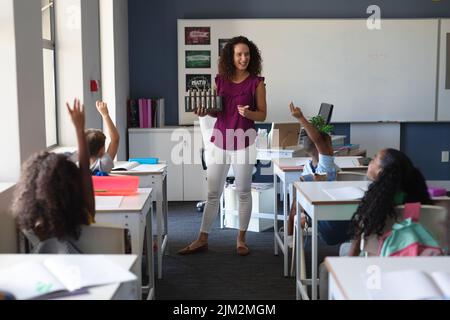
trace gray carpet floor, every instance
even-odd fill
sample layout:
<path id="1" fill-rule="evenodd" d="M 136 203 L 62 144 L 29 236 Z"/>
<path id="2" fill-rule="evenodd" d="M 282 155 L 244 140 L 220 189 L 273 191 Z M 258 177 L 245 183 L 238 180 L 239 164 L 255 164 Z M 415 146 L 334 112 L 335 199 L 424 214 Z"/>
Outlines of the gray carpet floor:
<path id="1" fill-rule="evenodd" d="M 182 256 L 175 252 L 187 245 L 197 237 L 201 221 L 202 213 L 196 211 L 196 202 L 169 202 L 169 248 L 168 253 L 163 260 L 163 279 L 156 279 L 156 299 L 163 300 L 241 300 L 245 299 L 258 300 L 290 300 L 295 299 L 295 278 L 283 276 L 283 255 L 274 256 L 273 229 L 262 232 L 247 232 L 247 243 L 251 252 L 247 257 L 238 256 L 235 250 L 237 229 L 219 229 L 219 218 L 217 217 L 209 238 L 209 250 L 205 252 Z M 337 255 L 338 247 L 328 247 L 321 243 L 319 251 L 320 260 L 327 255 Z M 306 252 L 306 261 L 308 267 L 310 250 L 307 245 Z"/>

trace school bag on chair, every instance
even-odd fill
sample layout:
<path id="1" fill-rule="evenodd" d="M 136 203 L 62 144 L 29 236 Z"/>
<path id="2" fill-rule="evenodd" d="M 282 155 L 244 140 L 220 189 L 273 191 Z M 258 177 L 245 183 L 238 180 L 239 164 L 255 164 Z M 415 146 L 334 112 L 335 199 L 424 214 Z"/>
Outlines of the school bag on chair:
<path id="1" fill-rule="evenodd" d="M 383 257 L 406 256 L 434 256 L 443 255 L 443 251 L 438 243 L 419 221 L 421 209 L 421 205 L 418 201 L 417 203 L 405 203 L 403 215 L 404 220 L 393 225 L 392 230 L 383 235 L 379 242 L 378 255 Z"/>

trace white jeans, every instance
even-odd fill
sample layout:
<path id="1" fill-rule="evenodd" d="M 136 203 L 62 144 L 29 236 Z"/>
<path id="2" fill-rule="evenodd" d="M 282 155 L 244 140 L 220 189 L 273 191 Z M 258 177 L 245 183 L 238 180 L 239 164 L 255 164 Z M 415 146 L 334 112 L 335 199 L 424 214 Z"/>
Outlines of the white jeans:
<path id="1" fill-rule="evenodd" d="M 200 232 L 209 233 L 213 223 L 218 213 L 220 197 L 223 191 L 225 181 L 231 164 L 234 172 L 236 189 L 238 193 L 239 203 L 238 207 L 239 217 L 239 228 L 242 232 L 247 230 L 251 215 L 252 207 L 251 185 L 252 179 L 252 173 L 256 158 L 256 147 L 252 145 L 243 150 L 231 151 L 221 149 L 211 144 L 207 151 L 206 161 L 207 163 L 207 172 L 208 194 L 207 200 L 203 214 L 202 222 Z"/>

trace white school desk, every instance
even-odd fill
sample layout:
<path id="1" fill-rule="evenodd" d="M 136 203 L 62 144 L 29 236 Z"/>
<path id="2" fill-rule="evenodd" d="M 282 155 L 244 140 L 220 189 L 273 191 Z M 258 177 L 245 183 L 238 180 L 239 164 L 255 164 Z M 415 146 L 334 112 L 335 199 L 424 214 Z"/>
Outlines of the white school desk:
<path id="1" fill-rule="evenodd" d="M 270 161 L 274 159 L 283 158 L 290 158 L 294 157 L 305 156 L 305 152 L 301 146 L 295 146 L 291 149 L 267 149 L 257 148 L 257 160 Z M 344 135 L 331 135 L 332 145 L 344 145 L 344 140 L 346 136 Z"/>
<path id="2" fill-rule="evenodd" d="M 412 270 L 432 272 L 439 271 L 450 272 L 450 257 L 398 257 L 394 258 L 372 257 L 365 258 L 359 257 L 326 257 L 325 264 L 329 272 L 329 300 L 368 300 L 370 297 L 365 284 L 363 274 L 373 274 L 373 267 L 376 266 L 380 273 L 404 270 Z"/>
<path id="3" fill-rule="evenodd" d="M 148 288 L 143 288 L 148 291 L 147 299 L 153 299 L 155 295 L 155 286 L 154 275 L 152 235 L 152 215 L 153 211 L 152 200 L 152 188 L 141 188 L 136 195 L 124 196 L 119 207 L 104 208 L 96 209 L 95 221 L 97 222 L 92 225 L 116 227 L 115 226 L 129 230 L 131 241 L 131 246 L 132 254 L 137 255 L 137 261 L 133 269 L 138 278 L 137 283 L 138 287 L 137 291 L 140 298 L 142 295 L 142 259 L 144 240 L 144 234 L 146 231 L 147 264 L 149 280 Z"/>
<path id="4" fill-rule="evenodd" d="M 60 300 L 134 300 L 138 299 L 138 293 L 136 289 L 136 280 L 124 283 L 118 283 L 93 287 L 88 289 L 88 292 L 80 294 L 58 298 L 55 299 Z M 0 269 L 15 265 L 20 263 L 33 261 L 36 262 L 43 262 L 44 260 L 59 255 L 29 254 L 0 254 Z M 133 269 L 136 264 L 137 259 L 137 255 L 102 255 L 124 269 L 129 270 Z M 90 256 L 95 259 L 97 255 L 70 255 L 73 256 L 83 256 L 83 260 Z"/>
<path id="5" fill-rule="evenodd" d="M 303 169 L 303 165 L 297 165 L 300 163 L 304 163 L 312 158 L 307 157 L 302 157 L 298 158 L 273 159 L 274 173 L 274 213 L 278 213 L 278 207 L 277 194 L 278 190 L 277 183 L 278 183 L 277 178 L 279 178 L 281 185 L 280 192 L 283 196 L 283 215 L 280 219 L 279 215 L 275 214 L 274 219 L 274 251 L 275 255 L 278 255 L 278 248 L 280 248 L 284 256 L 284 276 L 287 277 L 289 264 L 288 257 L 287 228 L 287 221 L 289 209 L 287 199 L 288 188 L 289 188 L 290 198 L 290 206 L 292 203 L 293 196 L 292 183 L 299 181 Z M 350 157 L 342 156 L 344 157 L 335 157 L 335 163 L 343 170 L 350 171 L 360 171 L 364 172 L 367 170 L 367 166 L 361 166 L 357 160 L 359 157 L 354 156 Z M 278 233 L 278 220 L 283 220 L 284 231 L 282 239 Z"/>
<path id="6" fill-rule="evenodd" d="M 153 165 L 148 165 L 149 170 L 141 171 L 114 171 L 110 174 L 119 175 L 125 175 L 136 176 L 140 177 L 139 188 L 152 188 L 153 192 L 153 199 L 156 203 L 156 229 L 158 253 L 158 278 L 162 279 L 162 259 L 168 245 L 168 212 L 167 189 L 167 163 L 161 163 Z M 114 163 L 117 166 L 127 163 L 126 161 L 118 161 Z"/>
<path id="7" fill-rule="evenodd" d="M 312 247 L 311 252 L 312 256 L 311 263 L 311 282 L 301 277 L 302 272 L 300 262 L 300 249 L 303 244 L 302 229 L 298 222 L 296 230 L 297 237 L 296 238 L 296 294 L 297 298 L 303 297 L 308 298 L 307 293 L 303 284 L 311 284 L 312 288 L 312 299 L 317 299 L 317 287 L 318 243 L 317 238 L 318 232 L 317 228 L 319 220 L 335 220 L 346 221 L 350 220 L 356 210 L 360 200 L 335 200 L 322 190 L 352 186 L 368 189 L 369 181 L 335 181 L 333 182 L 295 182 L 294 186 L 296 190 L 297 211 L 297 215 L 300 215 L 300 206 L 307 212 L 312 222 Z M 432 199 L 436 205 L 448 207 L 450 201 L 450 197 L 437 197 Z"/>

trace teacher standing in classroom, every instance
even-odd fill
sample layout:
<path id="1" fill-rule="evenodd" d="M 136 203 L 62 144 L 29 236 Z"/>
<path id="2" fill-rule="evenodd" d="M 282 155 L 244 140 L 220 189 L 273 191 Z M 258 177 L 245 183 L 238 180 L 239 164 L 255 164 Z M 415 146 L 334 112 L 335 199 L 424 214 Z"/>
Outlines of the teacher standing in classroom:
<path id="1" fill-rule="evenodd" d="M 255 142 L 256 138 L 255 121 L 265 121 L 267 113 L 266 94 L 264 79 L 261 75 L 262 63 L 260 51 L 254 43 L 245 37 L 239 36 L 230 40 L 225 46 L 219 60 L 219 73 L 215 79 L 217 94 L 222 97 L 222 111 L 213 113 L 202 108 L 196 109 L 196 114 L 201 117 L 207 114 L 217 118 L 211 138 L 212 146 L 208 153 L 207 174 L 208 196 L 203 215 L 200 231 L 198 238 L 189 245 L 178 252 L 180 254 L 191 254 L 208 250 L 208 236 L 219 208 L 219 201 L 230 166 L 232 164 L 239 201 L 239 231 L 236 242 L 236 251 L 239 256 L 247 256 L 250 251 L 246 243 L 245 238 L 251 215 L 252 207 L 251 185 L 253 168 L 256 161 L 256 151 Z"/>

